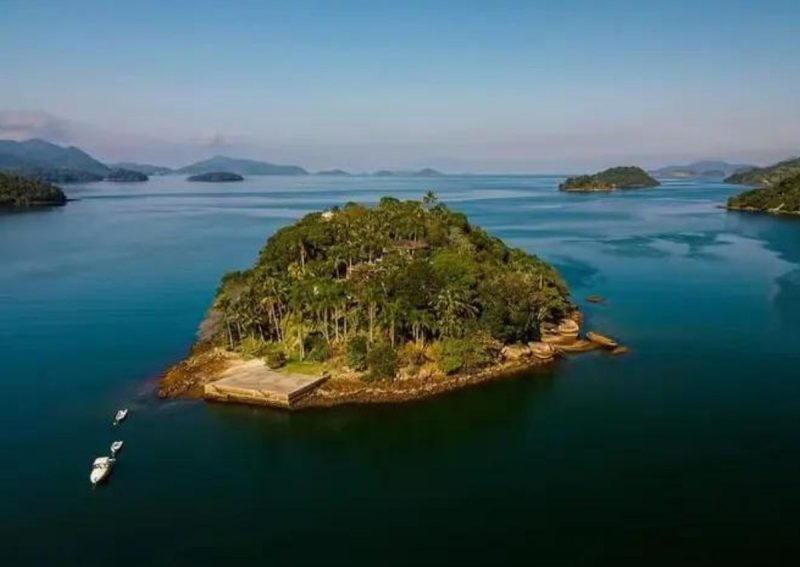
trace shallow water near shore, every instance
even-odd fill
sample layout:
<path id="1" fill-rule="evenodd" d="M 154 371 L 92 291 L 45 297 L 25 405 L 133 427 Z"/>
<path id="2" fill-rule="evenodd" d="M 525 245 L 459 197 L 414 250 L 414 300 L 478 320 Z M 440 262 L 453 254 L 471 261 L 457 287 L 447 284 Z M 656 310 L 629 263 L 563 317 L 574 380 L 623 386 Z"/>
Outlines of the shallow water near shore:
<path id="1" fill-rule="evenodd" d="M 800 220 L 724 211 L 718 206 L 741 188 L 718 183 L 679 181 L 640 191 L 584 195 L 559 193 L 555 176 L 455 176 L 437 179 L 251 177 L 237 184 L 194 184 L 177 177 L 157 177 L 144 184 L 98 184 L 65 187 L 75 201 L 55 210 L 0 215 L 0 417 L 0 527 L 3 565 L 206 565 L 254 560 L 322 564 L 459 564 L 519 562 L 549 565 L 615 565 L 625 560 L 670 565 L 794 563 L 800 548 Z M 308 212 L 350 200 L 374 203 L 382 194 L 415 199 L 433 188 L 444 202 L 510 243 L 536 253 L 559 268 L 586 315 L 586 326 L 619 338 L 632 352 L 619 358 L 591 352 L 530 373 L 420 402 L 393 406 L 346 407 L 298 412 L 155 399 L 153 387 L 158 374 L 185 354 L 222 273 L 250 265 L 268 234 Z M 93 491 L 88 484 L 88 465 L 117 438 L 126 441 L 109 483 Z M 118 407 L 129 407 L 129 419 L 116 429 L 110 424 Z M 584 301 L 590 293 L 605 296 L 603 305 Z"/>

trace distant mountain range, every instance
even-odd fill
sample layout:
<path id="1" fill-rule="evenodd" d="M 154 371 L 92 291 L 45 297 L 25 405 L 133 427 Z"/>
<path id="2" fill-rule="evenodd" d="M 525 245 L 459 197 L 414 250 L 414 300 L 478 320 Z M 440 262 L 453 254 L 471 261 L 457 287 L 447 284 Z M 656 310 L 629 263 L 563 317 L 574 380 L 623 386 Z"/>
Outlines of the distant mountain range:
<path id="1" fill-rule="evenodd" d="M 374 176 L 385 177 L 397 176 L 400 177 L 440 177 L 446 174 L 431 168 L 424 168 L 424 169 L 413 171 L 403 171 L 381 170 L 375 172 Z"/>
<path id="2" fill-rule="evenodd" d="M 74 146 L 64 147 L 39 139 L 33 139 L 21 142 L 6 140 L 0 140 L 0 170 L 17 172 L 21 174 L 41 173 L 52 171 L 62 177 L 73 175 L 77 177 L 103 177 L 109 173 L 110 168 Z"/>
<path id="3" fill-rule="evenodd" d="M 278 165 L 267 162 L 245 159 L 240 159 L 223 156 L 215 156 L 206 160 L 200 161 L 177 170 L 177 173 L 194 175 L 217 172 L 228 172 L 243 175 L 308 175 L 308 171 L 301 167 L 292 165 Z"/>
<path id="4" fill-rule="evenodd" d="M 733 164 L 723 161 L 706 160 L 694 162 L 686 165 L 672 165 L 651 171 L 650 173 L 658 177 L 667 178 L 717 178 L 721 179 L 729 176 L 735 173 L 753 168 L 755 166 L 744 164 Z"/>

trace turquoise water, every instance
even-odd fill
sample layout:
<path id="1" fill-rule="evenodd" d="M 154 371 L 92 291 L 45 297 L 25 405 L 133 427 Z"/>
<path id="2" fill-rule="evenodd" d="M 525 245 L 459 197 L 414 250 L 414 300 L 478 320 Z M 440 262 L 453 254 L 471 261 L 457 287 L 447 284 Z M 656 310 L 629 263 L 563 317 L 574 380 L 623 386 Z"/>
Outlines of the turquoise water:
<path id="1" fill-rule="evenodd" d="M 672 565 L 795 563 L 800 526 L 800 221 L 724 212 L 717 206 L 739 188 L 717 184 L 672 181 L 657 189 L 607 195 L 574 195 L 555 192 L 559 177 L 486 177 L 434 179 L 250 178 L 238 185 L 189 184 L 178 178 L 156 178 L 143 185 L 98 184 L 68 188 L 68 196 L 81 199 L 57 210 L 0 215 L 0 420 L 0 565 L 215 565 L 223 562 L 287 564 L 469 564 L 614 565 L 623 562 Z M 156 375 L 185 353 L 222 272 L 250 265 L 267 235 L 306 212 L 350 200 L 373 201 L 385 194 L 414 199 L 433 187 L 445 202 L 503 239 L 538 254 L 559 267 L 585 311 L 588 325 L 621 338 L 633 352 L 617 359 L 596 353 L 566 360 L 547 370 L 414 404 L 388 407 L 351 407 L 295 413 L 154 398 Z M 109 484 L 93 491 L 87 483 L 88 466 L 117 436 L 127 443 Z M 130 417 L 116 432 L 110 425 L 117 407 L 130 407 Z M 586 304 L 582 298 L 595 292 L 609 298 L 604 305 Z"/>

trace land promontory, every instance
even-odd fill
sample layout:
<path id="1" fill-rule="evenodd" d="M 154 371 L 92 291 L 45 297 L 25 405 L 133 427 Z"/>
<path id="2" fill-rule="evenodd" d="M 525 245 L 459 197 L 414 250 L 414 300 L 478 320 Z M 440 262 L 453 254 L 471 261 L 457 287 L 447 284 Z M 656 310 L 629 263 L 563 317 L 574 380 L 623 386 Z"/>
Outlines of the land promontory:
<path id="1" fill-rule="evenodd" d="M 209 172 L 191 176 L 187 178 L 187 181 L 194 182 L 234 182 L 243 181 L 244 178 L 239 174 L 228 172 Z"/>
<path id="2" fill-rule="evenodd" d="M 750 185 L 762 187 L 768 187 L 776 185 L 784 180 L 795 176 L 800 175 L 800 158 L 793 158 L 776 163 L 766 167 L 753 168 L 733 174 L 724 180 L 728 183 Z"/>
<path id="3" fill-rule="evenodd" d="M 553 360 L 557 354 L 606 347 L 610 344 L 578 339 L 581 318 L 561 277 L 550 264 L 519 249 L 511 248 L 429 194 L 421 201 L 401 201 L 387 196 L 372 208 L 353 203 L 309 215 L 271 235 L 251 268 L 224 275 L 190 356 L 167 372 L 158 388 L 162 396 L 199 395 L 225 373 L 253 372 L 253 363 L 278 377 L 303 373 L 327 377 L 325 382 L 301 401 L 301 406 L 330 405 L 341 403 L 404 401 L 443 392 Z"/>
<path id="4" fill-rule="evenodd" d="M 26 208 L 48 206 L 60 206 L 65 204 L 67 200 L 62 190 L 56 186 L 44 181 L 0 172 L 0 208 Z"/>
<path id="5" fill-rule="evenodd" d="M 652 187 L 660 185 L 658 181 L 641 168 L 633 166 L 614 167 L 592 175 L 583 175 L 568 178 L 558 186 L 561 191 L 574 192 L 608 192 L 618 190 Z"/>
<path id="6" fill-rule="evenodd" d="M 752 189 L 728 199 L 727 208 L 731 210 L 754 212 L 763 212 L 777 214 L 787 214 L 796 215 L 800 214 L 800 173 L 790 177 L 786 178 L 773 185 Z"/>

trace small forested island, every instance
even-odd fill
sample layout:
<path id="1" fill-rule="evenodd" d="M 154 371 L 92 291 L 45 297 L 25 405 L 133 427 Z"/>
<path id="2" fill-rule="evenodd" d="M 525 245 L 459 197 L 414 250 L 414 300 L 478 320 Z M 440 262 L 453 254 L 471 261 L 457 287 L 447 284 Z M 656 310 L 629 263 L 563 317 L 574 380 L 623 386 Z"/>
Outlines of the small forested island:
<path id="1" fill-rule="evenodd" d="M 251 384 L 278 382 L 278 390 L 300 374 L 319 376 L 316 389 L 296 402 L 288 394 L 283 407 L 305 407 L 345 403 L 402 401 L 433 395 L 552 360 L 557 353 L 617 347 L 615 341 L 593 333 L 587 341 L 578 338 L 581 316 L 570 298 L 567 286 L 553 267 L 522 250 L 510 248 L 444 205 L 431 192 L 421 201 L 402 201 L 385 196 L 374 208 L 352 203 L 324 212 L 312 213 L 270 237 L 252 268 L 224 276 L 189 357 L 166 372 L 158 388 L 161 396 L 196 395 L 212 399 L 270 404 L 270 393 Z"/>
<path id="2" fill-rule="evenodd" d="M 574 192 L 606 192 L 618 190 L 652 187 L 661 185 L 658 181 L 641 168 L 633 166 L 626 167 L 614 167 L 592 175 L 583 175 L 568 178 L 558 186 L 561 191 Z"/>
<path id="3" fill-rule="evenodd" d="M 351 175 L 350 173 L 344 170 L 336 168 L 337 169 L 325 170 L 317 171 L 316 175 L 321 176 L 337 176 L 342 177 Z"/>
<path id="4" fill-rule="evenodd" d="M 763 212 L 775 214 L 783 214 L 796 215 L 800 214 L 800 172 L 792 177 L 786 178 L 776 184 L 761 188 L 756 188 L 730 198 L 727 204 L 729 210 L 753 212 Z"/>
<path id="5" fill-rule="evenodd" d="M 145 174 L 140 172 L 121 168 L 117 168 L 110 171 L 106 178 L 107 181 L 118 182 L 143 182 L 148 181 L 149 177 Z"/>
<path id="6" fill-rule="evenodd" d="M 65 204 L 67 200 L 65 195 L 60 188 L 45 181 L 0 172 L 0 208 L 25 208 L 49 206 L 60 206 Z"/>
<path id="7" fill-rule="evenodd" d="M 186 181 L 195 182 L 234 182 L 243 181 L 244 177 L 238 174 L 229 172 L 210 172 L 195 175 L 188 177 Z"/>
<path id="8" fill-rule="evenodd" d="M 788 178 L 800 175 L 800 158 L 793 158 L 776 163 L 767 167 L 753 168 L 735 173 L 725 179 L 725 182 L 735 184 L 743 184 L 764 187 L 768 187 L 776 185 Z"/>

